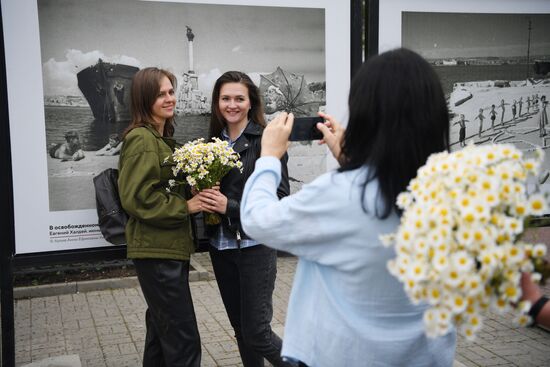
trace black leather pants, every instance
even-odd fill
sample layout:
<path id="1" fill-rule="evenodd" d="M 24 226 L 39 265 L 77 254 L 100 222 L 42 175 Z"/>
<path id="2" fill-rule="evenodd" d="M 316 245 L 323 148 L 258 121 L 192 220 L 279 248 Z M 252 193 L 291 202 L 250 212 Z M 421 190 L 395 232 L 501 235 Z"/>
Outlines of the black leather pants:
<path id="1" fill-rule="evenodd" d="M 146 335 L 143 362 L 143 367 L 200 367 L 201 355 L 201 345 L 188 281 L 189 269 L 189 261 L 183 261 L 156 259 L 133 259 L 142 291 L 148 307 L 146 314 Z"/>
<path id="2" fill-rule="evenodd" d="M 275 367 L 291 365 L 283 361 L 281 355 L 282 341 L 272 330 L 270 325 L 273 313 L 272 300 L 276 275 L 276 251 L 262 245 L 258 245 L 247 248 L 220 251 L 210 246 L 210 253 L 215 274 L 225 308 L 235 333 L 241 357 L 244 367 L 264 367 L 264 357 Z"/>

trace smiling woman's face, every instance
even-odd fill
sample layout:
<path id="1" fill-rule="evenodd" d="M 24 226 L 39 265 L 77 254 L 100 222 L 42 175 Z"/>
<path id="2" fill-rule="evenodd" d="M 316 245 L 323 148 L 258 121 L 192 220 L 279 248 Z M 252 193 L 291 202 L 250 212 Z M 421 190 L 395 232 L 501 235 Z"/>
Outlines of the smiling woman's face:
<path id="1" fill-rule="evenodd" d="M 220 112 L 228 125 L 228 129 L 236 127 L 242 130 L 246 125 L 248 121 L 248 111 L 250 110 L 251 106 L 248 89 L 244 84 L 238 83 L 226 83 L 221 87 L 218 105 Z"/>
<path id="2" fill-rule="evenodd" d="M 176 102 L 175 92 L 171 83 L 168 77 L 164 76 L 161 81 L 159 93 L 152 107 L 152 116 L 155 121 L 160 124 L 164 124 L 166 120 L 174 115 L 174 110 Z"/>

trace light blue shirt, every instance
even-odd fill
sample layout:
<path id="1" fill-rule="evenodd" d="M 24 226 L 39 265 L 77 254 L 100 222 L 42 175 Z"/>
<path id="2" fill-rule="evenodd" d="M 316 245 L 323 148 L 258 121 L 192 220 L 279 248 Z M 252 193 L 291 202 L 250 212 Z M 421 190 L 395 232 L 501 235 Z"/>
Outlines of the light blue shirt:
<path id="1" fill-rule="evenodd" d="M 401 284 L 387 271 L 386 262 L 395 256 L 393 249 L 384 247 L 379 240 L 378 235 L 394 232 L 400 221 L 396 213 L 381 221 L 373 215 L 377 192 L 377 182 L 370 183 L 365 190 L 365 202 L 368 213 L 364 212 L 361 203 L 362 184 L 367 168 L 339 173 L 335 171 L 324 174 L 295 194 L 279 200 L 276 193 L 281 177 L 280 161 L 274 157 L 262 157 L 256 161 L 255 171 L 247 181 L 241 203 L 241 222 L 247 234 L 258 241 L 276 249 L 292 253 L 299 258 L 288 306 L 282 353 L 283 356 L 299 360 L 312 367 L 358 366 L 453 366 L 456 338 L 454 331 L 443 337 L 432 339 L 425 337 L 422 318 L 425 307 L 410 304 Z"/>
<path id="2" fill-rule="evenodd" d="M 209 240 L 210 244 L 218 250 L 224 250 L 241 248 L 245 248 L 257 245 L 258 243 L 257 241 L 250 239 L 242 239 L 239 244 L 236 239 L 226 236 L 222 225 L 220 225 L 214 237 Z M 226 128 L 222 129 L 222 136 L 224 140 L 228 142 L 230 147 L 233 147 L 238 139 L 240 138 L 244 130 L 244 128 L 235 140 L 231 140 Z"/>

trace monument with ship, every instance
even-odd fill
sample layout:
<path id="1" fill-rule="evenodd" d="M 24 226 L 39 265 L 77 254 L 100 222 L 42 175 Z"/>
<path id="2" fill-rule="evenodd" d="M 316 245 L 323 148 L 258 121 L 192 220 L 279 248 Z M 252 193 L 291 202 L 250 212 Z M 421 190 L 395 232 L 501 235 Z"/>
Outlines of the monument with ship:
<path id="1" fill-rule="evenodd" d="M 133 76 L 139 71 L 138 67 L 123 64 L 106 62 L 99 58 L 97 63 L 82 70 L 77 74 L 78 86 L 90 107 L 95 120 L 112 123 L 130 121 L 130 89 Z M 196 115 L 208 113 L 210 109 L 207 99 L 198 88 L 198 76 L 193 69 L 193 45 L 194 35 L 191 28 L 187 26 L 187 32 L 189 63 L 189 70 L 180 76 L 176 109 L 177 115 Z"/>

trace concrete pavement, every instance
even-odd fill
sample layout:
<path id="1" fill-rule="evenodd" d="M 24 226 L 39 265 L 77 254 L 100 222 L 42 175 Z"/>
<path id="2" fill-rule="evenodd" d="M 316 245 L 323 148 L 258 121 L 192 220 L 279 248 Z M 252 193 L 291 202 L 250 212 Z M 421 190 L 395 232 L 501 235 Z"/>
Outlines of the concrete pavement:
<path id="1" fill-rule="evenodd" d="M 78 284 L 43 286 L 38 294 L 36 289 L 16 289 L 15 318 L 16 360 L 17 366 L 40 367 L 129 367 L 140 366 L 145 333 L 144 313 L 146 305 L 136 280 L 131 279 L 83 282 Z M 486 320 L 484 328 L 474 343 L 459 339 L 454 366 L 550 366 L 550 333 L 538 328 L 519 328 L 513 325 L 509 316 L 490 315 Z M 217 288 L 208 254 L 200 253 L 193 256 L 194 271 L 192 277 L 191 287 L 202 343 L 202 366 L 241 366 L 238 349 Z M 279 257 L 278 272 L 274 297 L 273 328 L 282 335 L 288 298 L 297 261 L 294 257 Z M 550 287 L 546 287 L 545 293 L 550 294 Z"/>

